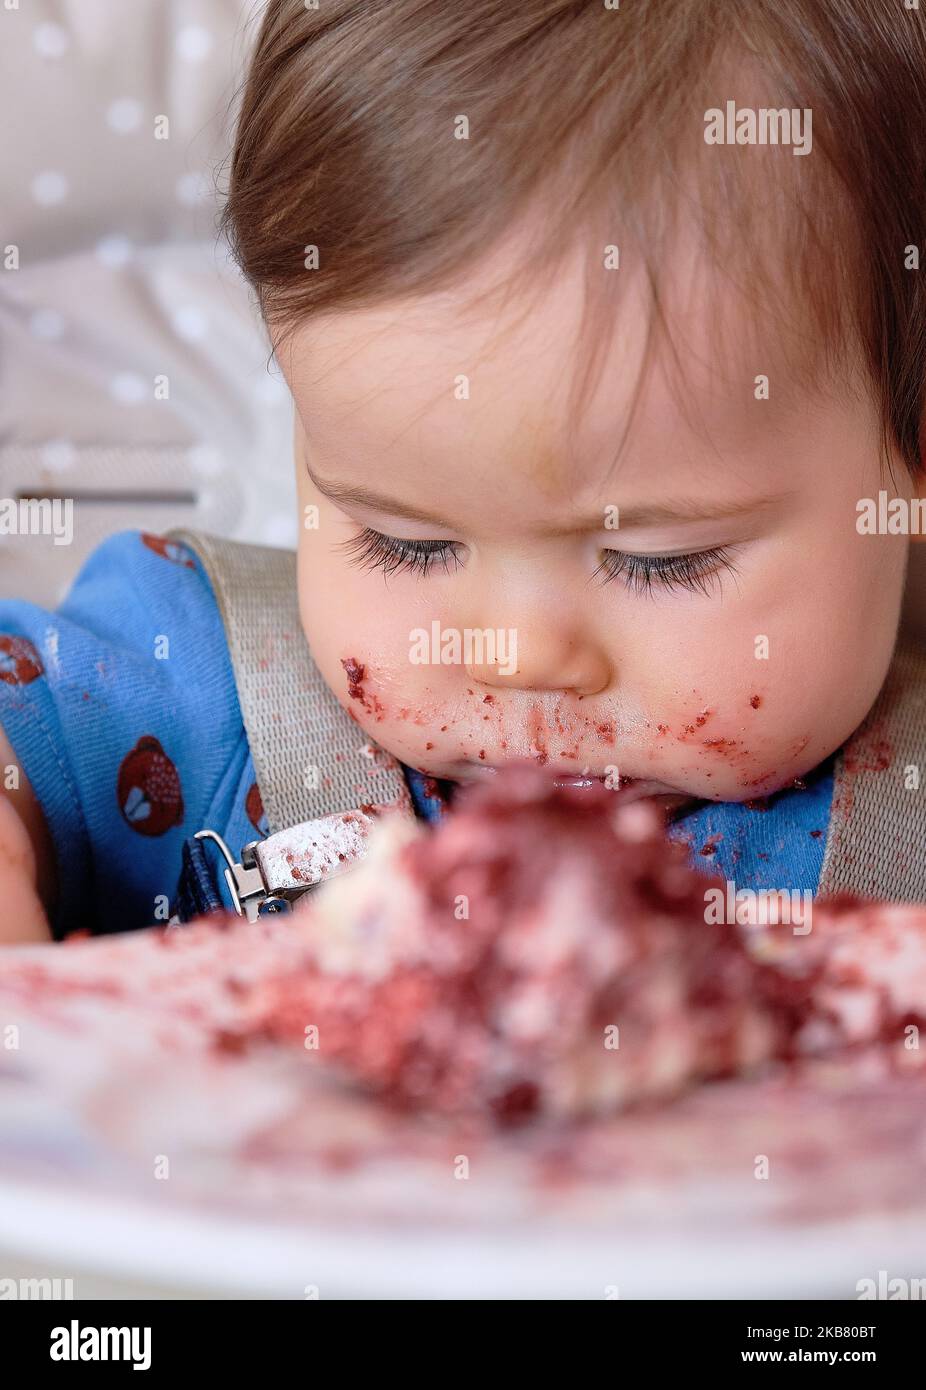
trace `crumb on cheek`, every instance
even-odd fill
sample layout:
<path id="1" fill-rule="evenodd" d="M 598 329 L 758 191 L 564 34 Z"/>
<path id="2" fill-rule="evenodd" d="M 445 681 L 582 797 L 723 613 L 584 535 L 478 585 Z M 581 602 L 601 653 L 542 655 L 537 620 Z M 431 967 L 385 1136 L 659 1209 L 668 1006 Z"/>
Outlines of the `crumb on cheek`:
<path id="1" fill-rule="evenodd" d="M 683 711 L 653 723 L 645 720 L 645 726 L 653 730 L 653 752 L 667 749 L 667 740 L 690 748 L 698 760 L 687 769 L 691 773 L 710 779 L 719 767 L 734 775 L 739 786 L 747 792 L 768 792 L 777 786 L 792 785 L 799 790 L 803 783 L 791 770 L 811 743 L 811 734 L 801 734 L 783 746 L 773 766 L 769 765 L 769 750 L 765 737 L 758 746 L 750 735 L 751 730 L 765 729 L 766 697 L 761 691 L 750 691 L 734 702 L 732 713 L 718 706 L 705 706 L 688 713 Z M 753 713 L 761 710 L 764 717 L 752 724 Z"/>
<path id="2" fill-rule="evenodd" d="M 365 665 L 361 663 L 354 657 L 341 658 L 341 664 L 346 674 L 348 685 L 349 698 L 364 700 L 363 682 L 366 672 Z"/>
<path id="3" fill-rule="evenodd" d="M 369 681 L 366 665 L 353 656 L 341 658 L 341 665 L 345 672 L 349 698 L 358 701 L 363 709 L 375 717 L 376 722 L 382 722 L 386 715 L 386 710 L 376 694 L 368 692 L 366 685 Z"/>
<path id="4" fill-rule="evenodd" d="M 714 711 L 709 708 L 704 708 L 695 716 L 693 722 L 684 725 L 682 733 L 678 735 L 679 741 L 684 741 L 686 737 L 690 736 L 695 734 L 697 730 L 703 727 L 713 715 Z"/>

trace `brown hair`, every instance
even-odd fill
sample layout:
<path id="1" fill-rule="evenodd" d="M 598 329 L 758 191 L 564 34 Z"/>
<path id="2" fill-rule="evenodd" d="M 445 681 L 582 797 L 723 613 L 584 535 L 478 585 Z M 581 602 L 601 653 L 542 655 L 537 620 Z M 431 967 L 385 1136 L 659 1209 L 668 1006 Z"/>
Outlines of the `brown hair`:
<path id="1" fill-rule="evenodd" d="M 616 10 L 599 0 L 320 0 L 316 10 L 297 0 L 268 0 L 242 100 L 222 225 L 240 267 L 255 289 L 264 318 L 285 334 L 308 316 L 459 285 L 534 205 L 543 205 L 545 237 L 531 252 L 523 276 L 540 287 L 582 230 L 592 248 L 585 296 L 600 309 L 618 276 L 600 274 L 605 245 L 636 253 L 651 285 L 657 320 L 667 317 L 657 295 L 667 233 L 700 228 L 725 271 L 747 252 L 746 294 L 763 282 L 765 308 L 795 301 L 815 317 L 811 361 L 831 368 L 861 348 L 880 406 L 884 444 L 894 444 L 912 471 L 920 467 L 926 368 L 926 272 L 904 266 L 907 246 L 926 251 L 926 34 L 920 13 L 893 0 L 627 0 Z M 768 93 L 768 106 L 812 110 L 814 154 L 795 159 L 793 150 L 706 146 L 704 112 L 742 93 Z M 773 228 L 787 236 L 787 253 L 773 263 L 763 249 Z M 319 268 L 306 270 L 306 247 L 319 247 Z M 469 138 L 454 138 L 455 120 L 467 117 Z"/>

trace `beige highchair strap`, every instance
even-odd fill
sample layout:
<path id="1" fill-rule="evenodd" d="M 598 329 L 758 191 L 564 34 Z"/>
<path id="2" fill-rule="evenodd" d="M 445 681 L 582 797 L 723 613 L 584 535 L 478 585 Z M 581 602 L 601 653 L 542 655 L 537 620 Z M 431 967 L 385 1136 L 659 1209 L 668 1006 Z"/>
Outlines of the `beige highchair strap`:
<path id="1" fill-rule="evenodd" d="M 225 630 L 242 714 L 270 833 L 368 804 L 396 806 L 412 814 L 409 791 L 399 762 L 370 741 L 340 705 L 313 660 L 300 623 L 295 552 L 243 543 L 180 528 L 168 532 L 170 538 L 192 549 L 203 564 L 213 588 Z"/>
<path id="2" fill-rule="evenodd" d="M 896 901 L 926 901 L 926 770 L 922 764 L 926 743 L 926 652 L 921 646 L 905 643 L 899 644 L 881 692 L 871 712 L 837 757 L 831 814 L 818 895 L 844 893 Z"/>

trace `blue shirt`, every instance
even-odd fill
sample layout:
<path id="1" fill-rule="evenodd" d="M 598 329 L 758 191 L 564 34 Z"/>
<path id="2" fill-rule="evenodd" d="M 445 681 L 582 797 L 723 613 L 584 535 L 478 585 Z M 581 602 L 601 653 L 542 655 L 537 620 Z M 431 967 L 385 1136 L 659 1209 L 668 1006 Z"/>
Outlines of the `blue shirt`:
<path id="1" fill-rule="evenodd" d="M 101 934 L 166 921 L 177 888 L 183 840 L 205 826 L 218 831 L 234 851 L 268 833 L 222 625 L 210 583 L 197 556 L 175 542 L 134 530 L 113 534 L 89 556 L 63 602 L 54 613 L 22 600 L 0 599 L 0 722 L 44 812 L 58 863 L 59 893 L 50 923 L 57 938 L 83 928 Z M 807 787 L 778 793 L 763 810 L 734 803 L 704 803 L 676 823 L 669 833 L 687 843 L 693 865 L 735 880 L 737 887 L 817 888 L 832 794 L 832 767 L 807 780 Z M 429 820 L 440 819 L 445 807 L 418 773 L 405 769 L 417 813 Z"/>

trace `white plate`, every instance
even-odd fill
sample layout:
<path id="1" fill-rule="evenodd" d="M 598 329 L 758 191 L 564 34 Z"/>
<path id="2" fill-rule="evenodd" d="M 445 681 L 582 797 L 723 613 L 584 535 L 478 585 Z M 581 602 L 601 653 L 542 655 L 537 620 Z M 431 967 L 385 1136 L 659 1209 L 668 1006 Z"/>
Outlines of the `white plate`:
<path id="1" fill-rule="evenodd" d="M 923 1277 L 926 1223 L 922 1218 L 911 1224 L 872 1219 L 765 1234 L 751 1243 L 721 1230 L 711 1240 L 695 1247 L 667 1239 L 622 1241 L 619 1232 L 600 1232 L 598 1240 L 577 1242 L 566 1233 L 522 1232 L 516 1238 L 459 1232 L 398 1232 L 387 1237 L 210 1218 L 200 1213 L 167 1211 L 118 1199 L 51 1193 L 35 1185 L 4 1184 L 0 1189 L 0 1269 L 7 1278 L 29 1273 L 73 1278 L 75 1296 L 133 1296 L 199 1297 L 484 1299 L 727 1298 L 856 1298 L 856 1281 L 885 1269 L 891 1277 Z"/>
<path id="2" fill-rule="evenodd" d="M 883 1056 L 860 1065 L 818 1063 L 801 1073 L 709 1085 L 666 1107 L 571 1129 L 537 1126 L 503 1133 L 396 1114 L 336 1083 L 311 1051 L 261 1048 L 238 1055 L 214 1046 L 222 993 L 217 982 L 205 1022 L 189 1011 L 204 999 L 201 972 L 216 962 L 193 942 L 174 951 L 130 942 L 112 951 L 10 952 L 0 976 L 0 1023 L 16 1022 L 18 1047 L 0 1049 L 0 1277 L 33 1274 L 75 1279 L 78 1290 L 304 1298 L 307 1285 L 328 1298 L 855 1297 L 861 1279 L 924 1277 L 926 1258 L 926 1075 L 893 1076 Z M 142 950 L 149 954 L 143 983 L 133 987 Z"/>

